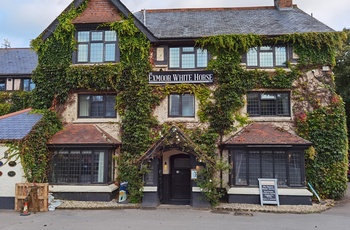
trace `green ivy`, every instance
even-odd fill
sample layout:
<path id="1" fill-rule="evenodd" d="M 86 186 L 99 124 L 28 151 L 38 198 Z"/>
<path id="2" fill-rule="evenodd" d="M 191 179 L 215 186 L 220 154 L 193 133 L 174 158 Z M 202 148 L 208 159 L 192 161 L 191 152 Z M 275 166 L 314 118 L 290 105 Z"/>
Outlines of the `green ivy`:
<path id="1" fill-rule="evenodd" d="M 47 147 L 47 143 L 50 138 L 58 131 L 62 128 L 61 123 L 58 118 L 56 113 L 48 110 L 43 110 L 39 111 L 32 111 L 32 113 L 37 114 L 42 114 L 43 116 L 41 120 L 33 127 L 30 133 L 24 139 L 16 142 L 6 144 L 8 145 L 10 152 L 10 158 L 15 158 L 20 157 L 25 177 L 28 182 L 35 182 L 44 183 L 48 182 L 47 176 L 50 169 L 50 165 L 49 164 L 51 155 Z"/>
<path id="2" fill-rule="evenodd" d="M 196 46 L 207 48 L 214 58 L 210 61 L 208 69 L 214 71 L 215 75 L 214 86 L 181 84 L 172 86 L 150 86 L 147 77 L 152 68 L 149 56 L 152 46 L 143 33 L 137 29 L 132 18 L 127 18 L 102 26 L 109 27 L 117 32 L 120 52 L 120 62 L 107 65 L 77 66 L 71 66 L 71 56 L 75 49 L 76 44 L 74 38 L 75 28 L 72 22 L 86 7 L 87 0 L 77 9 L 72 6 L 64 13 L 60 15 L 58 25 L 52 36 L 44 41 L 41 37 L 33 41 L 32 45 L 39 55 L 39 65 L 34 73 L 33 79 L 36 84 L 33 99 L 35 108 L 49 108 L 54 100 L 60 104 L 66 103 L 69 93 L 82 89 L 96 91 L 110 91 L 117 92 L 117 104 L 116 108 L 121 116 L 122 124 L 121 131 L 123 143 L 121 153 L 117 159 L 120 180 L 128 181 L 131 202 L 139 202 L 142 195 L 140 188 L 143 186 L 142 177 L 143 172 L 135 162 L 159 136 L 156 131 L 161 129 L 152 114 L 153 109 L 171 92 L 184 93 L 190 92 L 195 94 L 200 103 L 198 115 L 202 123 L 208 122 L 210 127 L 194 129 L 184 129 L 196 144 L 200 146 L 207 156 L 213 159 L 217 159 L 217 141 L 222 140 L 224 135 L 229 133 L 236 128 L 235 123 L 243 124 L 247 122 L 247 118 L 241 115 L 240 111 L 244 104 L 244 95 L 249 91 L 257 88 L 282 89 L 293 89 L 293 83 L 301 74 L 301 69 L 328 64 L 333 64 L 336 47 L 342 42 L 343 33 L 311 33 L 277 36 L 273 38 L 251 34 L 245 35 L 224 35 L 208 37 L 197 40 Z M 273 44 L 288 43 L 293 45 L 294 51 L 300 58 L 298 66 L 292 67 L 290 72 L 280 69 L 273 72 L 246 70 L 240 66 L 241 56 L 250 48 L 267 44 Z M 215 173 L 220 167 L 221 158 L 216 165 L 209 164 L 198 183 L 202 188 L 208 198 L 213 205 L 217 204 L 221 192 L 214 191 L 218 184 L 214 177 Z M 307 136 L 316 146 L 317 156 L 326 149 L 317 147 L 329 141 L 330 136 L 319 138 Z M 331 109 L 331 115 L 338 117 L 342 121 L 341 111 Z M 311 124 L 307 129 L 313 131 L 327 120 L 320 123 Z M 342 193 L 343 180 L 335 180 L 339 187 L 338 194 Z M 337 160 L 342 159 L 344 152 L 339 150 Z M 298 130 L 303 130 L 298 122 Z M 339 138 L 345 138 L 343 133 Z M 311 179 L 308 173 L 308 181 Z M 163 128 L 168 125 L 164 123 Z M 339 160 L 333 163 L 338 164 Z"/>

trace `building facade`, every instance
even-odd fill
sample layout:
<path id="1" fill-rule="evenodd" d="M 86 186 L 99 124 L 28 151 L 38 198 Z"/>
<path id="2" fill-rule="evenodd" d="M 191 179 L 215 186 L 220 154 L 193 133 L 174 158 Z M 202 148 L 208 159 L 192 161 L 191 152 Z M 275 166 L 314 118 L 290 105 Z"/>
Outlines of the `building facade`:
<path id="1" fill-rule="evenodd" d="M 62 101 L 58 92 L 52 105 L 60 115 L 65 128 L 50 139 L 47 145 L 53 154 L 52 167 L 49 180 L 51 192 L 62 198 L 86 200 L 110 200 L 116 196 L 118 187 L 115 181 L 123 167 L 123 162 L 116 163 L 116 159 L 128 154 L 134 154 L 134 165 L 147 168 L 141 188 L 143 195 L 142 203 L 144 207 L 153 207 L 162 204 L 190 204 L 196 207 L 205 207 L 210 204 L 202 199 L 206 189 L 199 184 L 200 170 L 221 160 L 226 163 L 229 169 L 216 171 L 217 187 L 224 191 L 229 203 L 260 203 L 258 178 L 274 178 L 278 180 L 278 190 L 282 204 L 311 204 L 312 194 L 306 189 L 304 153 L 313 143 L 296 135 L 296 115 L 311 108 L 309 104 L 300 97 L 304 94 L 302 83 L 309 82 L 310 89 L 323 105 L 327 105 L 333 96 L 331 92 L 322 90 L 324 85 L 318 78 L 330 79 L 330 62 L 326 61 L 302 72 L 296 70 L 305 57 L 292 38 L 298 34 L 317 33 L 334 33 L 332 29 L 302 11 L 291 1 L 276 0 L 272 6 L 262 7 L 195 9 L 173 9 L 143 10 L 132 14 L 120 0 L 76 0 L 39 36 L 37 50 L 43 55 L 42 44 L 52 47 L 54 37 L 61 36 L 74 46 L 70 54 L 65 42 L 54 44 L 63 47 L 56 55 L 63 66 L 55 66 L 65 80 L 50 74 L 45 77 L 58 80 L 67 86 L 66 97 Z M 148 146 L 143 146 L 139 153 L 131 152 L 129 143 L 132 138 L 138 139 L 138 133 L 129 134 L 129 127 L 152 133 Z M 150 110 L 150 117 L 154 118 L 146 131 L 141 116 L 145 110 Z M 210 151 L 203 133 L 211 133 L 210 143 L 216 147 Z M 61 30 L 62 18 L 66 18 L 66 30 Z M 141 46 L 147 43 L 146 58 Z M 46 68 L 45 63 L 38 63 L 41 70 Z M 132 144 L 141 146 L 142 138 Z M 141 97 L 147 92 L 151 92 L 148 97 Z M 66 55 L 62 55 L 63 50 L 68 50 Z"/>

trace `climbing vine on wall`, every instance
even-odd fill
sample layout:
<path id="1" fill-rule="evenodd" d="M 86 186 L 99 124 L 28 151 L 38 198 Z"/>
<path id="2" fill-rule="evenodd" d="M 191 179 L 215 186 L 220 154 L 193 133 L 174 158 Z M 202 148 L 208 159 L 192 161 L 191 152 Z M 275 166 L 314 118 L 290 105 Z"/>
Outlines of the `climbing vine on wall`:
<path id="1" fill-rule="evenodd" d="M 39 55 L 39 65 L 34 74 L 33 78 L 37 86 L 34 92 L 34 108 L 49 108 L 54 100 L 61 104 L 65 103 L 70 92 L 81 89 L 100 91 L 112 91 L 117 92 L 117 109 L 122 121 L 122 151 L 118 160 L 119 179 L 129 181 L 129 191 L 132 202 L 139 202 L 141 197 L 142 173 L 135 161 L 141 154 L 145 152 L 152 142 L 161 136 L 156 131 L 161 129 L 152 115 L 153 109 L 171 92 L 183 93 L 188 92 L 194 93 L 199 101 L 199 116 L 201 123 L 208 123 L 209 127 L 205 126 L 195 129 L 185 129 L 189 136 L 213 159 L 217 159 L 216 146 L 216 141 L 222 141 L 223 136 L 234 130 L 237 123 L 244 123 L 248 120 L 239 113 L 244 104 L 244 95 L 250 90 L 258 88 L 267 89 L 292 89 L 294 81 L 302 74 L 300 70 L 327 64 L 333 64 L 336 46 L 342 41 L 342 33 L 311 33 L 277 36 L 273 38 L 251 34 L 247 35 L 225 35 L 202 38 L 197 41 L 197 46 L 206 47 L 213 57 L 207 68 L 215 72 L 215 81 L 213 86 L 199 85 L 149 86 L 147 77 L 152 68 L 150 58 L 151 45 L 143 33 L 138 30 L 131 17 L 104 26 L 117 31 L 120 51 L 120 62 L 106 65 L 78 66 L 70 66 L 73 53 L 76 45 L 74 37 L 75 28 L 71 21 L 85 9 L 87 1 L 78 8 L 71 7 L 59 17 L 59 24 L 51 36 L 45 40 L 40 37 L 31 43 Z M 287 43 L 293 45 L 295 53 L 299 55 L 299 66 L 290 66 L 292 71 L 277 69 L 273 72 L 246 70 L 240 66 L 241 56 L 250 48 L 267 44 Z M 216 167 L 212 165 L 207 173 L 203 173 L 203 191 L 212 191 L 217 185 L 213 180 Z M 342 120 L 341 110 L 326 110 Z M 208 197 L 214 205 L 218 199 L 218 193 Z M 305 135 L 308 138 L 316 144 L 322 140 Z M 339 153 L 339 161 L 345 154 L 343 148 Z M 310 125 L 316 129 L 323 122 Z M 324 150 L 315 148 L 318 154 Z M 340 184 L 339 195 L 343 192 Z M 325 168 L 332 168 L 328 164 Z M 314 180 L 310 176 L 307 180 Z M 324 141 L 328 141 L 327 136 Z M 311 163 L 308 167 L 313 167 Z"/>
<path id="2" fill-rule="evenodd" d="M 47 176 L 50 169 L 50 165 L 49 164 L 51 155 L 48 150 L 46 145 L 49 139 L 58 131 L 62 128 L 61 123 L 58 118 L 56 113 L 48 110 L 41 110 L 39 111 L 32 111 L 33 114 L 42 114 L 43 116 L 41 120 L 34 126 L 29 134 L 22 140 L 16 142 L 12 142 L 6 145 L 9 147 L 10 154 L 10 158 L 15 158 L 20 157 L 25 177 L 28 182 L 47 182 L 48 180 Z"/>

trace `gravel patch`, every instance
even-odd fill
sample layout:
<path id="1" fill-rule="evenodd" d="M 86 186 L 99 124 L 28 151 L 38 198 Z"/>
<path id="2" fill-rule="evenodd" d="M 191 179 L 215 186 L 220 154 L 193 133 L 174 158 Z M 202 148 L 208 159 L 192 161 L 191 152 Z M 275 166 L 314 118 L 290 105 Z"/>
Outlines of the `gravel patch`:
<path id="1" fill-rule="evenodd" d="M 264 205 L 264 206 L 252 204 L 234 204 L 222 203 L 218 206 L 212 209 L 212 211 L 221 212 L 234 212 L 238 215 L 243 214 L 241 215 L 249 214 L 255 212 L 287 213 L 302 214 L 320 213 L 329 209 L 333 207 L 335 204 L 334 200 L 325 200 L 320 203 L 315 203 L 311 205 L 279 205 L 281 206 L 273 205 Z M 74 201 L 62 200 L 62 204 L 56 208 L 59 209 L 89 209 L 93 210 L 112 209 L 141 209 L 140 204 L 122 204 L 115 201 L 105 202 Z"/>

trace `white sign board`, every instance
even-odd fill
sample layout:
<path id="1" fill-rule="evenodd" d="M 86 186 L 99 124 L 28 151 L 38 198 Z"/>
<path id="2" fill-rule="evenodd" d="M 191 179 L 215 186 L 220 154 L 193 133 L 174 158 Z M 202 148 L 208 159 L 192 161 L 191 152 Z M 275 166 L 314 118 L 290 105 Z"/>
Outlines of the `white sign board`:
<path id="1" fill-rule="evenodd" d="M 261 205 L 268 204 L 277 204 L 279 207 L 279 200 L 277 183 L 277 179 L 271 179 L 259 178 L 259 188 Z"/>

